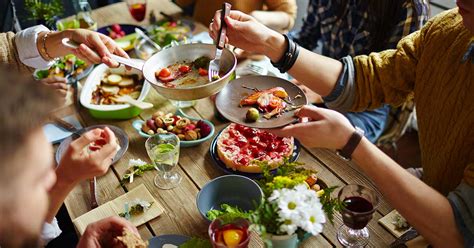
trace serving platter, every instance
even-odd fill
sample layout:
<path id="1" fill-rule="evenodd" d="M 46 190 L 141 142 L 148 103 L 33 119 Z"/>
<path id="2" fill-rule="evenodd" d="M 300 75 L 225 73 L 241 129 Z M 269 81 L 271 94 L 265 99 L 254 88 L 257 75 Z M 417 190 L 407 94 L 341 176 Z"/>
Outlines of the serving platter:
<path id="1" fill-rule="evenodd" d="M 249 76 L 233 80 L 227 84 L 217 96 L 216 101 L 217 110 L 227 119 L 233 122 L 250 127 L 257 128 L 276 128 L 285 126 L 292 123 L 295 123 L 299 120 L 294 116 L 294 112 L 297 108 L 307 104 L 307 99 L 303 91 L 298 86 L 287 80 L 281 78 L 270 76 Z M 292 106 L 289 111 L 285 111 L 278 116 L 267 119 L 261 116 L 256 122 L 246 122 L 246 116 L 247 110 L 252 106 L 240 106 L 240 101 L 244 98 L 255 92 L 252 88 L 263 90 L 269 89 L 275 87 L 282 87 L 288 94 L 288 99 L 286 99 L 289 106 Z"/>
<path id="2" fill-rule="evenodd" d="M 127 151 L 129 144 L 129 139 L 127 134 L 121 129 L 115 126 L 111 125 L 94 125 L 82 129 L 74 133 L 69 137 L 63 140 L 60 144 L 56 152 L 55 157 L 56 162 L 58 165 L 64 153 L 69 146 L 72 141 L 78 138 L 84 133 L 91 130 L 98 128 L 102 129 L 106 127 L 110 128 L 114 133 L 117 139 L 120 146 L 120 149 L 112 160 L 112 164 L 116 163 L 125 153 Z"/>
<path id="3" fill-rule="evenodd" d="M 259 179 L 263 177 L 263 173 L 248 173 L 239 171 L 235 171 L 227 167 L 221 159 L 219 158 L 217 148 L 217 142 L 219 137 L 224 129 L 220 130 L 211 142 L 209 152 L 214 165 L 219 169 L 226 174 L 232 174 L 244 176 L 253 179 Z M 301 145 L 299 141 L 296 139 L 294 139 L 294 143 L 293 152 L 291 157 L 289 161 L 292 162 L 296 161 L 299 157 L 301 149 Z M 272 172 L 276 172 L 275 168 Z"/>

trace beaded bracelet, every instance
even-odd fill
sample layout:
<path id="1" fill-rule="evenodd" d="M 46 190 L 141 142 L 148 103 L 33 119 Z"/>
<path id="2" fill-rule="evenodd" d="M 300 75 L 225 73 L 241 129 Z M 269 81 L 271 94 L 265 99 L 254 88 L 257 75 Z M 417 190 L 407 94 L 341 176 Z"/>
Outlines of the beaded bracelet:
<path id="1" fill-rule="evenodd" d="M 46 44 L 46 40 L 49 34 L 54 33 L 51 31 L 47 32 L 42 38 L 42 46 L 41 51 L 44 56 L 49 60 L 54 60 L 54 58 L 52 56 L 51 57 L 47 51 Z"/>

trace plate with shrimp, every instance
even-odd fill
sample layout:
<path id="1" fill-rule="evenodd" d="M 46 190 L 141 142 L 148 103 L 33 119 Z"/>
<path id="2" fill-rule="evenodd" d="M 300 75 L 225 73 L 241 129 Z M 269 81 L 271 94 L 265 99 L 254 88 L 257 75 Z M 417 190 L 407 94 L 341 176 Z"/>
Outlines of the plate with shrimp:
<path id="1" fill-rule="evenodd" d="M 296 85 L 289 81 L 277 77 L 267 76 L 249 76 L 234 80 L 227 84 L 217 96 L 216 101 L 216 106 L 218 110 L 224 117 L 233 122 L 250 127 L 257 128 L 277 128 L 299 121 L 294 115 L 294 111 L 307 104 L 307 99 L 303 91 Z"/>

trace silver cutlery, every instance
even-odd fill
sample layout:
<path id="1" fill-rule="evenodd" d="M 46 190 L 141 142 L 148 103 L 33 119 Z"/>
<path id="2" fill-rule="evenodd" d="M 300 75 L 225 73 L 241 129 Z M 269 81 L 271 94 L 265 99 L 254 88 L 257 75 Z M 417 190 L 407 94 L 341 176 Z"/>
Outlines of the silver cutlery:
<path id="1" fill-rule="evenodd" d="M 135 28 L 135 32 L 149 43 L 153 45 L 156 50 L 157 48 L 157 51 L 160 51 L 162 49 L 161 46 L 160 46 L 156 43 L 146 34 L 141 30 L 137 28 Z"/>
<path id="2" fill-rule="evenodd" d="M 215 58 L 214 59 L 210 61 L 209 66 L 208 73 L 209 81 L 214 81 L 219 78 L 220 64 L 220 60 L 225 43 L 226 33 L 227 26 L 225 21 L 225 17 L 229 15 L 231 7 L 231 4 L 224 2 L 222 7 L 221 14 L 221 24 L 217 41 L 216 48 Z"/>
<path id="3" fill-rule="evenodd" d="M 91 208 L 92 209 L 98 207 L 97 195 L 96 182 L 96 177 L 95 177 L 91 179 L 90 178 L 89 182 L 91 198 L 90 202 Z"/>

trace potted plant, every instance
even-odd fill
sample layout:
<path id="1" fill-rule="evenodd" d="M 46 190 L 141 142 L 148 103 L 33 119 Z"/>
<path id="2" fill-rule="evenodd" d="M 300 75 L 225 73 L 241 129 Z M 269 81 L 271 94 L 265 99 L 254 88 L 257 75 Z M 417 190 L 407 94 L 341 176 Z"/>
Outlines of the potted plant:
<path id="1" fill-rule="evenodd" d="M 41 0 L 25 0 L 25 8 L 28 12 L 28 20 L 35 20 L 38 24 L 42 24 L 46 25 L 53 28 L 57 17 L 62 15 L 64 11 L 63 4 L 61 0 L 40 1 Z"/>
<path id="2" fill-rule="evenodd" d="M 215 218 L 219 217 L 230 218 L 248 218 L 252 224 L 250 228 L 258 232 L 263 239 L 267 247 L 280 248 L 280 247 L 291 248 L 296 248 L 301 241 L 310 236 L 315 236 L 321 233 L 326 220 L 332 222 L 334 213 L 342 209 L 342 203 L 336 198 L 332 198 L 331 194 L 336 187 L 327 187 L 323 182 L 317 182 L 316 171 L 306 169 L 301 167 L 302 163 L 285 161 L 277 170 L 272 172 L 269 166 L 264 163 L 260 165 L 262 167 L 264 177 L 257 181 L 261 188 L 264 194 L 264 198 L 262 202 L 254 211 L 246 212 L 234 207 L 228 205 L 222 206 L 222 211 L 212 210 L 208 213 L 208 217 Z"/>

